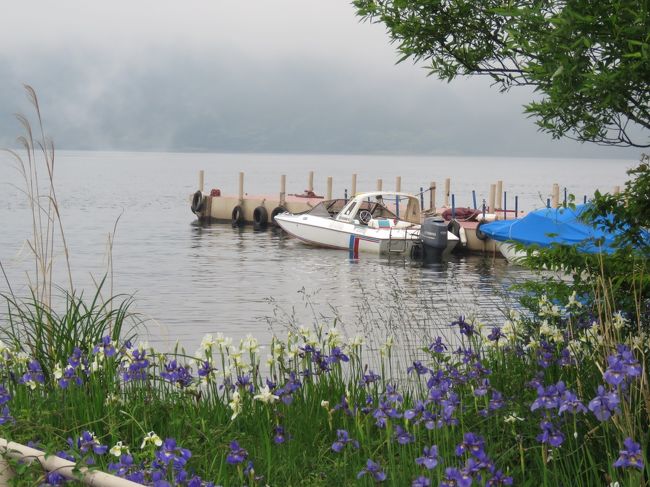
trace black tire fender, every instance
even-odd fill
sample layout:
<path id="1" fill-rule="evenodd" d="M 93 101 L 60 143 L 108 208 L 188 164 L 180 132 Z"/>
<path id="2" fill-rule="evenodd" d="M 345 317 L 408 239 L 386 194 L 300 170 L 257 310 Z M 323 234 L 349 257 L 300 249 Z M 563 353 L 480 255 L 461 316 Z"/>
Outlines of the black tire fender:
<path id="1" fill-rule="evenodd" d="M 268 213 L 267 209 L 263 206 L 259 206 L 254 209 L 253 214 L 253 224 L 255 229 L 261 229 L 267 226 L 268 222 Z"/>
<path id="2" fill-rule="evenodd" d="M 199 190 L 194 193 L 192 198 L 191 209 L 193 213 L 201 213 L 205 205 L 205 198 L 202 192 Z"/>
<path id="3" fill-rule="evenodd" d="M 275 221 L 275 217 L 279 214 L 286 212 L 287 210 L 286 208 L 282 206 L 279 206 L 274 209 L 273 210 L 271 214 L 271 220 L 273 223 L 273 224 L 277 226 L 277 224 Z"/>
<path id="4" fill-rule="evenodd" d="M 231 221 L 233 226 L 239 226 L 243 225 L 244 221 L 244 213 L 243 209 L 241 205 L 238 205 L 233 208 L 231 215 Z"/>
<path id="5" fill-rule="evenodd" d="M 479 240 L 484 241 L 488 239 L 489 238 L 481 229 L 482 226 L 487 223 L 489 223 L 484 220 L 480 222 L 476 228 L 475 232 L 476 236 Z"/>

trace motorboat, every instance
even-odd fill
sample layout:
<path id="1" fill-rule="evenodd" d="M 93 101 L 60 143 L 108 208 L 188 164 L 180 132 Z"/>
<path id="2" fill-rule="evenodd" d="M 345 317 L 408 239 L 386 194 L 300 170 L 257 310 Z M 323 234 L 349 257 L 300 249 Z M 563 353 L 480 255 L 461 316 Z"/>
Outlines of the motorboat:
<path id="1" fill-rule="evenodd" d="M 490 238 L 496 241 L 500 252 L 510 263 L 519 263 L 526 255 L 526 247 L 542 248 L 550 247 L 554 245 L 567 245 L 576 247 L 580 252 L 592 254 L 597 253 L 611 254 L 616 248 L 616 240 L 617 234 L 609 231 L 602 225 L 592 226 L 582 220 L 581 215 L 586 209 L 588 205 L 578 205 L 574 207 L 546 208 L 538 209 L 521 218 L 510 220 L 501 220 L 486 224 L 481 226 L 481 231 Z"/>
<path id="2" fill-rule="evenodd" d="M 348 201 L 332 200 L 321 202 L 306 212 L 295 214 L 286 212 L 275 216 L 275 221 L 285 232 L 307 244 L 319 247 L 347 250 L 355 258 L 362 252 L 387 255 L 398 254 L 414 257 L 421 255 L 443 256 L 449 254 L 459 241 L 458 237 L 447 231 L 446 225 L 442 219 L 429 218 L 421 223 L 420 200 L 415 196 L 408 193 L 376 191 L 377 192 L 360 193 Z"/>

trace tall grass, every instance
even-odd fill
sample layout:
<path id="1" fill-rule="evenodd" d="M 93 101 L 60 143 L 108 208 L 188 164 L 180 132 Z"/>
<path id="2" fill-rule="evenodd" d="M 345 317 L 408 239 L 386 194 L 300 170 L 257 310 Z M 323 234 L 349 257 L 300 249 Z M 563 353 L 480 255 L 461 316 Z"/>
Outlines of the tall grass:
<path id="1" fill-rule="evenodd" d="M 4 311 L 0 325 L 0 338 L 33 357 L 44 365 L 46 376 L 51 377 L 51 371 L 48 366 L 70 355 L 74 347 L 81 343 L 96 343 L 106 334 L 118 340 L 123 332 L 130 333 L 140 322 L 138 316 L 131 312 L 132 297 L 113 295 L 111 255 L 113 237 L 109 234 L 109 283 L 105 277 L 98 282 L 90 299 L 74 287 L 70 252 L 64 229 L 62 214 L 55 187 L 55 151 L 53 142 L 45 133 L 37 95 L 31 86 L 25 85 L 25 92 L 37 118 L 34 126 L 24 114 L 15 115 L 25 132 L 16 139 L 21 150 L 6 149 L 23 181 L 17 188 L 26 197 L 31 223 L 31 237 L 26 241 L 33 263 L 33 270 L 27 273 L 28 292 L 26 296 L 15 293 L 2 262 L 0 266 L 7 285 L 7 292 L 0 294 Z M 63 279 L 58 279 L 57 269 L 63 268 Z M 109 296 L 104 298 L 105 287 L 109 287 Z"/>

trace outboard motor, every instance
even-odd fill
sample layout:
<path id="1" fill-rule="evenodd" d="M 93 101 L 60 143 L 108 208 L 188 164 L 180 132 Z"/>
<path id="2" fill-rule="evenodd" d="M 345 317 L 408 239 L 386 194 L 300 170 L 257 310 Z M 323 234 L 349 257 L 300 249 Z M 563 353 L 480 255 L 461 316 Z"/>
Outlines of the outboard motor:
<path id="1" fill-rule="evenodd" d="M 434 261 L 440 261 L 443 253 L 447 246 L 447 225 L 443 218 L 439 216 L 425 218 L 421 226 L 420 237 L 423 244 L 423 254 L 424 260 L 428 262 Z"/>

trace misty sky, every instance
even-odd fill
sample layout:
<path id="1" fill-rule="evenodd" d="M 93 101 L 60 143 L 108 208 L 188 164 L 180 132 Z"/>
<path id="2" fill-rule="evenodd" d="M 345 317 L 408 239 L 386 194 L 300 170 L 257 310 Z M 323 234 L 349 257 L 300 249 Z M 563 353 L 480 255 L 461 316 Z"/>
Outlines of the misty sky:
<path id="1" fill-rule="evenodd" d="M 521 89 L 502 95 L 484 79 L 457 80 L 449 84 L 427 76 L 425 69 L 407 62 L 395 66 L 397 56 L 382 26 L 360 22 L 348 0 L 194 0 L 172 1 L 150 0 L 97 2 L 85 0 L 31 1 L 0 0 L 3 8 L 0 18 L 0 146 L 11 146 L 21 130 L 12 113 L 31 113 L 21 85 L 28 82 L 38 91 L 47 130 L 59 148 L 178 151 L 344 153 L 396 153 L 637 158 L 639 150 L 604 148 L 589 144 L 552 140 L 521 113 L 531 94 Z"/>

